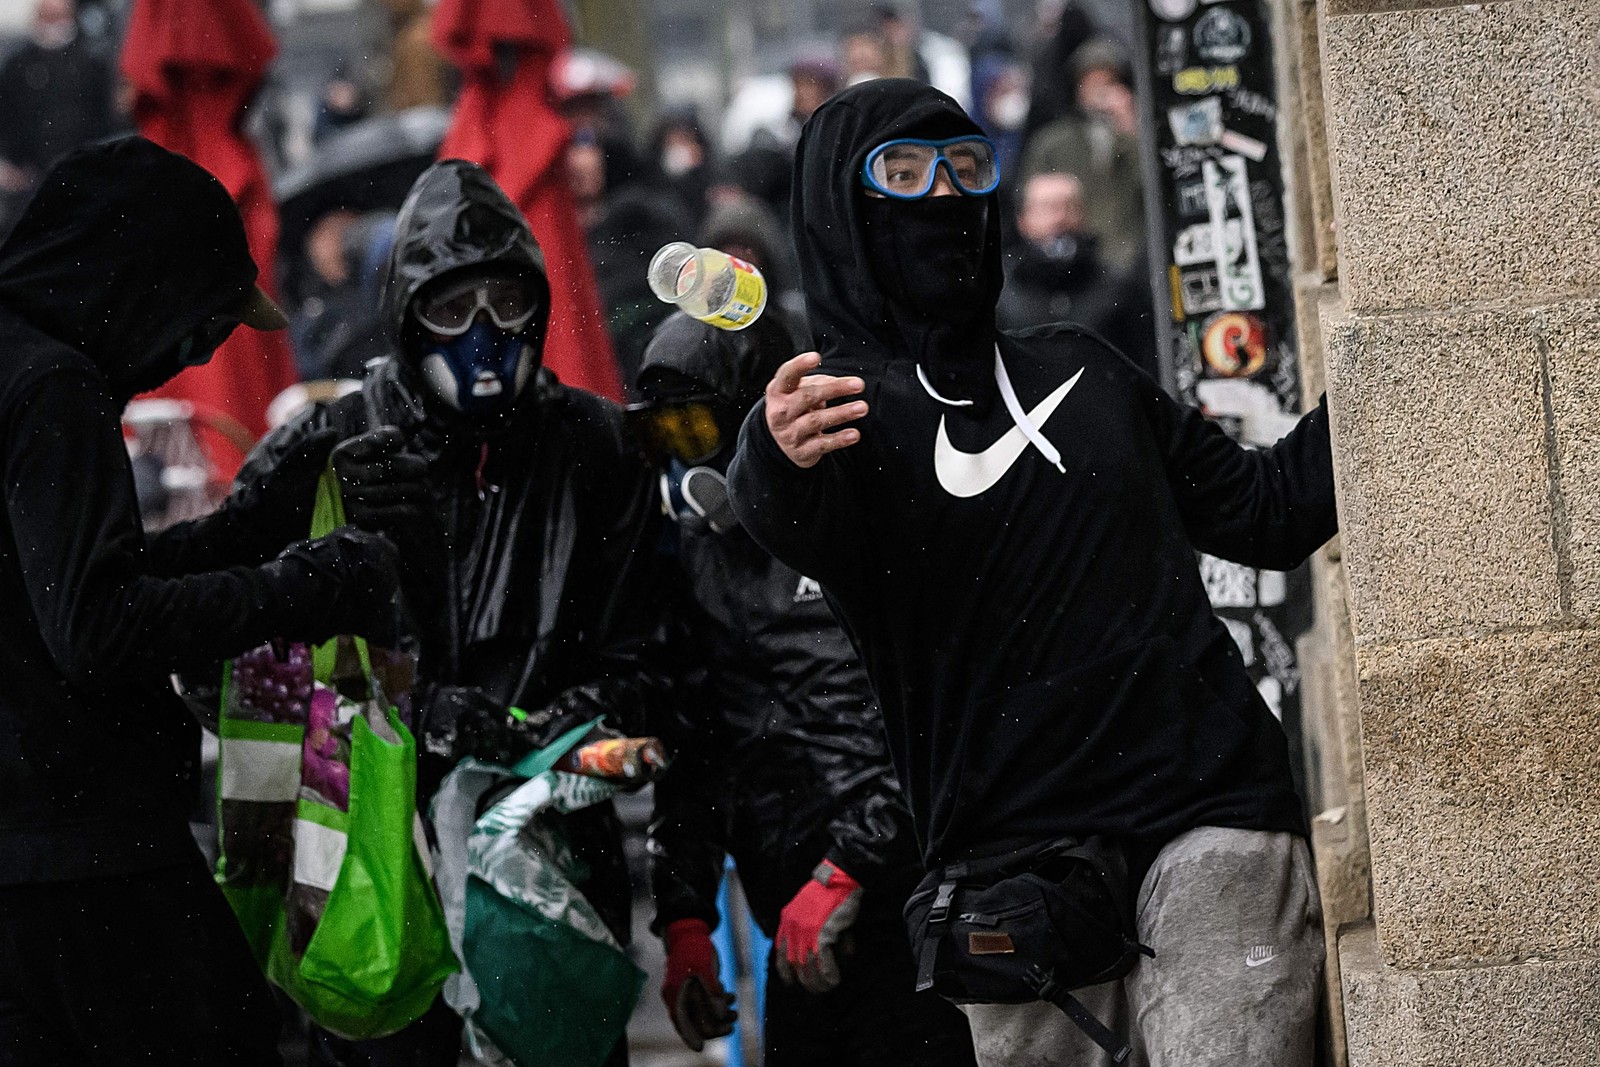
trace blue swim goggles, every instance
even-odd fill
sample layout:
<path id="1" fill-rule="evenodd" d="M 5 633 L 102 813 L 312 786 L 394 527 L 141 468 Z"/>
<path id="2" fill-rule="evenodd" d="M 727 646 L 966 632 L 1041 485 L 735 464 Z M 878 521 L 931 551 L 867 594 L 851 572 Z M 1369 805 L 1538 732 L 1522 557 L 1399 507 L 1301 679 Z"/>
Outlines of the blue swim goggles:
<path id="1" fill-rule="evenodd" d="M 891 198 L 906 200 L 926 197 L 933 188 L 939 167 L 943 166 L 949 179 L 960 193 L 974 196 L 992 193 L 999 185 L 999 171 L 995 146 L 983 136 L 964 136 L 939 140 L 904 138 L 888 141 L 876 147 L 866 156 L 861 179 L 868 188 Z"/>

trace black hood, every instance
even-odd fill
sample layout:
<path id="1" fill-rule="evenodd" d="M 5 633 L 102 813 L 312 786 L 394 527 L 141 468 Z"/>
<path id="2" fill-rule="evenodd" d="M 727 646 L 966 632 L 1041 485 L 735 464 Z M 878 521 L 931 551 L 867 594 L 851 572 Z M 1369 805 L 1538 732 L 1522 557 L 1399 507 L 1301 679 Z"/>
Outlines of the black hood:
<path id="1" fill-rule="evenodd" d="M 529 277 L 542 291 L 541 310 L 527 332 L 536 349 L 540 348 L 548 319 L 549 287 L 542 253 L 522 213 L 484 169 L 473 163 L 451 158 L 434 164 L 418 178 L 397 216 L 394 240 L 385 272 L 381 298 L 381 314 L 388 333 L 403 355 L 407 353 L 406 315 L 414 298 L 426 284 L 456 269 L 491 264 L 509 268 Z"/>
<path id="2" fill-rule="evenodd" d="M 712 392 L 742 418 L 763 396 L 765 388 L 781 364 L 795 355 L 794 342 L 780 320 L 769 312 L 742 331 L 726 331 L 676 311 L 657 329 L 646 350 L 637 381 L 646 399 L 658 399 L 670 392 L 682 395 L 681 383 L 690 382 L 699 389 Z"/>
<path id="3" fill-rule="evenodd" d="M 100 368 L 120 401 L 172 378 L 183 368 L 176 358 L 176 345 L 209 317 L 240 303 L 258 277 L 238 211 L 222 183 L 198 165 L 135 135 L 73 151 L 49 172 L 0 251 L 0 303 L 51 337 L 81 351 Z"/>
<path id="4" fill-rule="evenodd" d="M 868 152 L 888 139 L 913 136 L 942 138 L 983 132 L 947 94 L 910 79 L 879 79 L 848 88 L 822 105 L 805 125 L 798 145 L 792 206 L 794 234 L 808 314 L 815 341 L 825 360 L 840 370 L 868 370 L 905 353 L 904 334 L 895 317 L 907 314 L 888 301 L 874 275 L 863 233 L 861 172 Z M 983 270 L 988 282 L 978 313 L 992 334 L 993 309 L 1002 285 L 999 209 L 990 194 Z"/>

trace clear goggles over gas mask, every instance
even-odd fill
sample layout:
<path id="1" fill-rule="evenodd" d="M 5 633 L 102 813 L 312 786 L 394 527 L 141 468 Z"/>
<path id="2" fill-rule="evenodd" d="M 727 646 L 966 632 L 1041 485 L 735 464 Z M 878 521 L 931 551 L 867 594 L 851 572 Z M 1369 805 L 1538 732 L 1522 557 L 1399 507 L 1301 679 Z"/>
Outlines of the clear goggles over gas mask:
<path id="1" fill-rule="evenodd" d="M 519 278 L 502 275 L 486 276 L 478 275 L 447 284 L 415 305 L 415 317 L 427 330 L 444 337 L 456 337 L 467 333 L 480 312 L 486 312 L 491 322 L 500 329 L 512 333 L 518 333 L 529 325 L 538 309 L 538 297 L 533 287 Z"/>
<path id="2" fill-rule="evenodd" d="M 905 200 L 926 197 L 934 187 L 938 170 L 941 166 L 959 193 L 976 196 L 993 192 L 999 184 L 999 171 L 995 147 L 988 139 L 979 135 L 939 140 L 904 138 L 888 141 L 875 148 L 866 156 L 861 179 L 866 187 L 887 197 Z"/>

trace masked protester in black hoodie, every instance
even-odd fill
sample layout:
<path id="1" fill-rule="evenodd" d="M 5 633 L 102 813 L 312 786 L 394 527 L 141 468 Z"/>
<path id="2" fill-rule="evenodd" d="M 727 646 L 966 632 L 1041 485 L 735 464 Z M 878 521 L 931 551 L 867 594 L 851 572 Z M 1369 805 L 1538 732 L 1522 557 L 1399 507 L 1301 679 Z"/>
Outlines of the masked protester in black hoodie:
<path id="1" fill-rule="evenodd" d="M 241 219 L 223 186 L 199 167 L 138 137 L 73 152 L 52 170 L 0 253 L 0 467 L 4 505 L 0 510 L 0 708 L 0 1065 L 147 1063 L 183 1065 L 276 1064 L 276 1009 L 232 915 L 187 829 L 199 763 L 199 731 L 169 681 L 179 667 L 235 655 L 275 637 L 318 641 L 343 630 L 388 635 L 393 627 L 396 550 L 379 537 L 346 529 L 317 541 L 275 543 L 224 515 L 173 528 L 149 540 L 143 533 L 118 415 L 130 398 L 205 360 L 235 327 L 283 328 L 283 316 L 258 289 Z M 284 478 L 257 478 L 239 492 L 269 510 L 284 502 Z M 285 456 L 284 476 L 317 468 L 325 458 L 294 451 Z"/>
<path id="2" fill-rule="evenodd" d="M 621 410 L 609 401 L 561 384 L 540 363 L 550 292 L 542 254 L 519 211 L 481 167 L 461 160 L 438 162 L 417 180 L 399 216 L 382 298 L 382 312 L 396 355 L 370 365 L 360 392 L 304 414 L 263 441 L 246 465 L 246 476 L 272 468 L 312 439 L 333 438 L 332 460 L 352 523 L 390 534 L 402 547 L 408 620 L 419 639 L 419 798 L 427 798 L 456 760 L 468 754 L 508 765 L 577 725 L 599 718 L 622 733 L 639 734 L 666 682 L 653 665 L 659 614 L 650 592 L 649 565 L 660 521 L 654 478 L 624 434 Z M 581 888 L 621 943 L 628 942 L 631 895 L 615 813 L 608 803 L 566 816 L 563 827 L 591 873 Z M 460 1021 L 441 1006 L 408 1031 L 356 1047 L 324 1037 L 320 1042 L 329 1061 L 353 1064 L 455 1064 L 460 1048 Z M 310 499 L 315 479 L 306 478 L 300 490 Z M 627 1062 L 620 1044 L 611 1063 Z"/>
<path id="3" fill-rule="evenodd" d="M 674 764 L 658 784 L 651 838 L 657 930 L 669 949 L 663 996 L 679 1033 L 695 1051 L 731 1023 L 709 934 L 718 921 L 716 898 L 726 856 L 732 856 L 756 922 L 774 942 L 765 1007 L 766 1065 L 972 1065 L 969 1028 L 960 1013 L 933 994 L 914 992 L 914 967 L 899 911 L 921 874 L 909 813 L 889 766 L 881 722 L 864 670 L 813 581 L 767 554 L 739 527 L 727 505 L 724 476 L 740 423 L 794 347 L 788 332 L 770 310 L 747 329 L 731 334 L 677 312 L 662 325 L 646 350 L 637 390 L 648 403 L 635 415 L 670 461 L 666 505 L 676 520 L 676 553 L 687 588 L 685 659 L 679 668 L 701 676 L 683 695 L 684 728 L 675 738 Z"/>
<path id="4" fill-rule="evenodd" d="M 972 121 L 942 93 L 905 81 L 874 81 L 840 93 L 808 122 L 798 150 L 794 227 L 817 354 L 785 364 L 744 426 L 729 481 L 735 513 L 757 542 L 819 582 L 857 644 L 882 704 L 894 766 L 907 792 L 931 881 L 948 865 L 1038 849 L 1062 837 L 1104 836 L 1128 860 L 1138 900 L 1138 939 L 1155 951 L 1123 979 L 1080 991 L 1086 1005 L 1131 1036 L 1137 1063 L 1289 1066 L 1309 1063 L 1322 951 L 1319 911 L 1282 729 L 1260 699 L 1224 626 L 1212 615 L 1195 561 L 1196 548 L 1252 566 L 1291 568 L 1336 531 L 1326 412 L 1320 407 L 1272 450 L 1246 451 L 1095 337 L 1065 324 L 1012 334 L 996 330 L 993 311 L 1001 283 L 994 176 Z M 1063 1014 L 1040 1004 L 968 1006 L 980 1062 L 1096 1064 L 1100 1050 Z"/>

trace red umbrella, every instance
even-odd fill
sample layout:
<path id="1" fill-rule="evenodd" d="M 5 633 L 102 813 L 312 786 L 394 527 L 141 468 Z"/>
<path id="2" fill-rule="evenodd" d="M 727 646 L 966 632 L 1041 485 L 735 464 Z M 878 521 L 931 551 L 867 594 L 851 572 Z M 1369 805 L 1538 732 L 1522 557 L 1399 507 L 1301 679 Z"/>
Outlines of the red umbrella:
<path id="1" fill-rule="evenodd" d="M 278 221 L 265 170 L 241 126 L 245 109 L 254 96 L 277 50 L 264 16 L 251 0 L 136 0 L 122 54 L 122 68 L 134 92 L 133 116 L 141 133 L 165 147 L 186 156 L 216 175 L 236 200 L 244 221 L 251 251 L 261 271 L 259 284 L 270 293 L 275 290 L 272 274 L 278 236 Z M 272 398 L 297 379 L 286 335 L 240 328 L 207 365 L 187 370 L 157 393 L 230 415 L 258 435 L 266 430 L 265 411 Z"/>
<path id="2" fill-rule="evenodd" d="M 617 400 L 623 399 L 623 390 L 584 237 L 566 179 L 565 156 L 571 130 L 551 105 L 547 89 L 551 64 L 572 42 L 557 0 L 441 0 L 433 14 L 434 44 L 462 71 L 463 85 L 450 130 L 439 152 L 442 158 L 465 158 L 485 167 L 523 212 L 543 250 L 552 286 L 551 322 L 543 360 L 565 382 Z"/>

